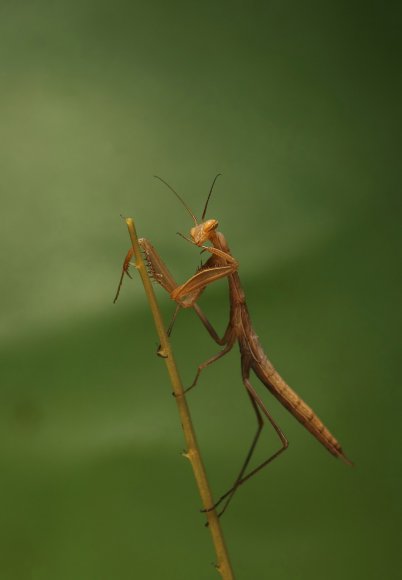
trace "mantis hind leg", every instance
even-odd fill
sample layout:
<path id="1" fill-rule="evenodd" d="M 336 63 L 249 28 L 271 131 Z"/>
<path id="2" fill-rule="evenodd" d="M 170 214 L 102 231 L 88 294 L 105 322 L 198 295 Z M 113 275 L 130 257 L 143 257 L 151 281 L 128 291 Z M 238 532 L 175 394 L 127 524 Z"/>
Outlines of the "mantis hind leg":
<path id="1" fill-rule="evenodd" d="M 217 507 L 225 500 L 224 506 L 218 515 L 221 516 L 225 511 L 238 487 L 244 483 L 270 463 L 288 448 L 288 440 L 280 428 L 269 413 L 264 404 L 251 384 L 248 371 L 243 371 L 243 383 L 246 388 L 256 414 L 258 426 L 257 430 L 240 472 L 233 485 L 227 492 L 223 494 L 215 504 L 208 511 Z M 261 412 L 265 415 L 277 434 L 282 444 L 281 448 L 260 464 L 246 475 L 244 475 L 253 454 L 263 427 L 264 425 Z"/>
<path id="2" fill-rule="evenodd" d="M 214 508 L 215 508 L 225 499 L 227 499 L 222 509 L 218 515 L 220 516 L 224 513 L 233 497 L 237 489 L 242 482 L 245 472 L 248 466 L 254 452 L 264 424 L 261 413 L 256 403 L 248 391 L 249 396 L 253 407 L 256 414 L 257 424 L 257 430 L 255 434 L 250 447 L 243 464 L 239 474 L 238 475 L 233 486 L 215 503 Z"/>

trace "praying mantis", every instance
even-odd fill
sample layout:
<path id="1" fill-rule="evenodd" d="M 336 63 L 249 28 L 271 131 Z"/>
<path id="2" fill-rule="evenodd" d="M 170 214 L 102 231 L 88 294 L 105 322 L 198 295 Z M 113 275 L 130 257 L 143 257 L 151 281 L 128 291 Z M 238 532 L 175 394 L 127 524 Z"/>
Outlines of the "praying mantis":
<path id="1" fill-rule="evenodd" d="M 178 312 L 183 308 L 193 308 L 212 339 L 223 348 L 216 354 L 199 365 L 193 382 L 184 392 L 188 392 L 196 386 L 203 370 L 229 352 L 237 341 L 240 351 L 242 381 L 256 416 L 257 428 L 250 447 L 239 473 L 230 489 L 224 493 L 210 509 L 222 506 L 218 515 L 222 515 L 239 487 L 269 464 L 288 448 L 288 440 L 269 412 L 250 381 L 251 370 L 259 378 L 262 383 L 276 398 L 330 453 L 347 464 L 353 465 L 343 451 L 340 444 L 314 412 L 289 386 L 283 379 L 266 356 L 252 325 L 238 271 L 239 264 L 232 254 L 224 235 L 217 230 L 218 223 L 216 219 L 205 219 L 209 202 L 218 174 L 213 181 L 205 204 L 200 223 L 180 195 L 166 182 L 157 176 L 176 196 L 183 205 L 193 220 L 194 224 L 190 231 L 189 237 L 179 234 L 186 240 L 202 250 L 211 254 L 207 261 L 197 269 L 196 273 L 181 285 L 177 284 L 152 244 L 145 238 L 138 239 L 151 278 L 164 288 L 176 303 L 176 308 L 168 330 L 170 336 Z M 221 338 L 196 302 L 207 286 L 222 278 L 227 278 L 229 291 L 230 311 L 228 324 Z M 280 448 L 257 466 L 246 472 L 266 421 L 272 426 L 281 444 Z M 129 275 L 129 266 L 134 250 L 130 249 L 124 261 L 120 280 L 115 299 L 116 302 L 125 274 Z"/>

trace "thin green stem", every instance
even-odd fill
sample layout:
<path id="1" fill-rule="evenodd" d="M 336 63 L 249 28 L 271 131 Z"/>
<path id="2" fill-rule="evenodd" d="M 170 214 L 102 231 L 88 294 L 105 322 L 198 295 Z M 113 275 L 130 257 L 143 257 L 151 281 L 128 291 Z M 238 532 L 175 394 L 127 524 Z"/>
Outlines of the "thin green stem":
<path id="1" fill-rule="evenodd" d="M 206 473 L 200 453 L 191 419 L 190 413 L 184 393 L 184 389 L 176 366 L 171 347 L 166 333 L 164 323 L 156 299 L 153 287 L 149 277 L 141 254 L 134 223 L 131 218 L 127 218 L 126 222 L 129 232 L 135 257 L 135 264 L 140 274 L 153 316 L 161 347 L 160 353 L 164 358 L 172 385 L 184 433 L 187 449 L 184 455 L 190 460 L 203 505 L 205 509 L 210 509 L 214 502 L 207 479 Z M 217 558 L 217 563 L 216 567 L 224 580 L 235 580 L 217 513 L 214 509 L 206 512 L 207 519 Z"/>

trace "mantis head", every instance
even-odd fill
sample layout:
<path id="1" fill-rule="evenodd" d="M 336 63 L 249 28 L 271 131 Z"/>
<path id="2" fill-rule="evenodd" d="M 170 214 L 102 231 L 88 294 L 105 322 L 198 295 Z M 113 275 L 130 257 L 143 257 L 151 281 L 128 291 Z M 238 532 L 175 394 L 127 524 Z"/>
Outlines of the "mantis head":
<path id="1" fill-rule="evenodd" d="M 216 229 L 218 225 L 218 221 L 214 219 L 210 219 L 197 225 L 190 230 L 190 235 L 192 239 L 196 245 L 201 245 L 210 238 L 211 233 Z"/>
<path id="2" fill-rule="evenodd" d="M 204 220 L 208 205 L 216 179 L 222 174 L 217 174 L 212 183 L 204 208 L 201 218 L 201 224 L 198 223 L 196 217 L 181 197 L 168 183 L 158 176 L 154 176 L 164 183 L 176 196 L 186 209 L 192 218 L 195 225 L 190 231 L 191 240 L 187 238 L 184 238 L 192 242 L 200 247 L 205 241 L 209 240 L 212 234 L 218 225 L 218 221 L 214 219 Z"/>

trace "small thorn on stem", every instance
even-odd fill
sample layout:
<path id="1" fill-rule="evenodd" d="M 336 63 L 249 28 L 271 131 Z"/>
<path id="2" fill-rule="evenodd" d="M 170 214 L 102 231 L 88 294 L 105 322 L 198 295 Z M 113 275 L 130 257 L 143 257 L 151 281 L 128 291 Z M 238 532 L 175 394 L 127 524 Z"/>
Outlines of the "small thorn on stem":
<path id="1" fill-rule="evenodd" d="M 156 351 L 157 356 L 158 356 L 165 359 L 168 358 L 168 354 L 164 348 L 163 348 L 161 344 L 159 344 Z"/>

